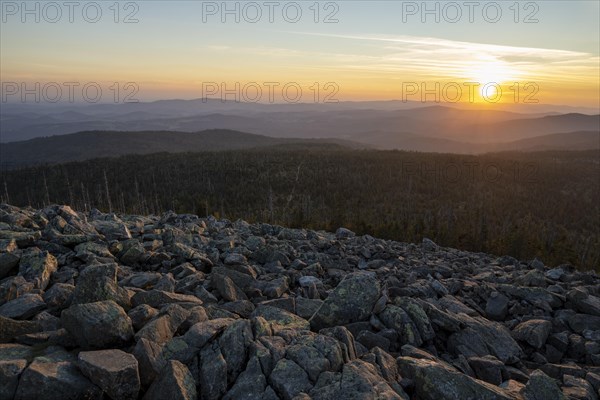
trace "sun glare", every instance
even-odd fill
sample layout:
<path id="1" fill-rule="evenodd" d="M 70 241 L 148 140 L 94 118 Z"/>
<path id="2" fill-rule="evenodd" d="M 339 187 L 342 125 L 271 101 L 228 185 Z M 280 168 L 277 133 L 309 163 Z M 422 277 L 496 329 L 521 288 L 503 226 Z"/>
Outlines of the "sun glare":
<path id="1" fill-rule="evenodd" d="M 491 84 L 485 84 L 481 86 L 480 85 L 479 92 L 481 97 L 489 99 L 491 98 L 495 98 L 498 92 L 496 86 Z"/>
<path id="2" fill-rule="evenodd" d="M 515 79 L 516 72 L 508 63 L 497 60 L 487 60 L 474 65 L 468 72 L 470 80 L 471 79 L 479 84 L 479 92 L 482 97 L 486 97 L 488 98 L 496 96 L 497 92 L 497 85 L 500 86 L 506 84 Z"/>

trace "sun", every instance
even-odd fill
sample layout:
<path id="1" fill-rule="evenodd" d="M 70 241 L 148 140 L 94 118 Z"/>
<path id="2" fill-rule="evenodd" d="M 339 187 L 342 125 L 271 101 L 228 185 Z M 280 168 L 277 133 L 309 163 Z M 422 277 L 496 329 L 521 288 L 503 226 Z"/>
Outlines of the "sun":
<path id="1" fill-rule="evenodd" d="M 487 99 L 495 99 L 498 94 L 498 87 L 499 83 L 495 82 L 491 82 L 480 86 L 479 89 L 479 93 L 482 98 Z"/>
<path id="2" fill-rule="evenodd" d="M 493 98 L 498 95 L 498 88 L 505 84 L 506 84 L 515 79 L 516 72 L 508 63 L 495 59 L 488 59 L 472 64 L 468 69 L 468 74 L 470 79 L 479 84 L 478 88 L 480 96 L 487 99 Z"/>

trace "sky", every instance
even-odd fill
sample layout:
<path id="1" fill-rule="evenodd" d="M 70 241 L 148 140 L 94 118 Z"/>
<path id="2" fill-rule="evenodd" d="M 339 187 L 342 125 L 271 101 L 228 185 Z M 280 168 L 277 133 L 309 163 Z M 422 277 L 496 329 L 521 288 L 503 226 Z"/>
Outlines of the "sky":
<path id="1" fill-rule="evenodd" d="M 266 102 L 271 101 L 312 102 L 366 100 L 406 100 L 431 102 L 528 103 L 558 104 L 600 108 L 600 1 L 417 1 L 305 1 L 209 2 L 197 1 L 77 2 L 70 8 L 62 2 L 16 2 L 1 0 L 0 69 L 3 101 L 35 101 L 37 92 L 42 101 L 67 100 L 70 86 L 73 101 L 116 101 L 211 97 Z M 101 90 L 102 96 L 85 95 L 90 85 Z"/>

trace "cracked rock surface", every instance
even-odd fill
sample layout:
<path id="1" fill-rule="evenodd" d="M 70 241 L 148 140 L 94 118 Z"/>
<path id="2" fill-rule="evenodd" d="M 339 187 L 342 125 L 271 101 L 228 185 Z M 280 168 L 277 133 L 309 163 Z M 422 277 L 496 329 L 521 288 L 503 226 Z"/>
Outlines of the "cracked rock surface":
<path id="1" fill-rule="evenodd" d="M 568 264 L 549 269 L 537 259 L 530 262 L 440 247 L 428 239 L 418 245 L 358 236 L 343 227 L 333 233 L 167 213 L 161 216 L 115 215 L 94 210 L 85 214 L 57 204 L 40 210 L 0 205 L 0 399 L 211 399 L 324 399 L 509 400 L 600 399 L 600 277 L 595 273 L 578 271 Z"/>

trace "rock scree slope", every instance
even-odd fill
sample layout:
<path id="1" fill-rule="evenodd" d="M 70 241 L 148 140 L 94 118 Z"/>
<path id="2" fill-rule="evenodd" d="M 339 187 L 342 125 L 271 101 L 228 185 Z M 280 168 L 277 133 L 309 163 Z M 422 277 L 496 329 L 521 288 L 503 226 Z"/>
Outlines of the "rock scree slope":
<path id="1" fill-rule="evenodd" d="M 505 400 L 600 399 L 600 276 L 576 270 L 568 264 L 550 269 L 537 259 L 530 262 L 440 247 L 428 239 L 421 244 L 398 243 L 359 235 L 343 228 L 331 233 L 170 213 L 159 216 L 116 215 L 99 212 L 79 213 L 66 206 L 53 205 L 40 210 L 0 205 L 0 399 L 111 399 L 116 400 L 211 399 L 328 399 Z"/>

